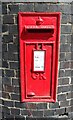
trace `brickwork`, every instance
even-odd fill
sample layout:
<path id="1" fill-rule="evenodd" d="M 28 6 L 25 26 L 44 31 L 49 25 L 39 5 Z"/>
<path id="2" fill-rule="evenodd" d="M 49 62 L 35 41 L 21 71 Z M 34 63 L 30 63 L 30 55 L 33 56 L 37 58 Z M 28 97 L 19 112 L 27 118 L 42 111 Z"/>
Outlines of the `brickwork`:
<path id="1" fill-rule="evenodd" d="M 2 11 L 2 5 L 0 1 L 0 118 L 2 118 L 2 103 L 1 99 L 2 95 L 2 33 L 1 35 L 2 31 L 2 17 L 1 19 Z"/>
<path id="2" fill-rule="evenodd" d="M 71 0 L 30 0 L 30 2 L 52 2 L 53 3 L 58 2 L 71 3 L 73 1 Z M 1 0 L 1 2 L 29 2 L 29 0 L 24 0 L 26 1 L 22 0 Z"/>
<path id="3" fill-rule="evenodd" d="M 72 48 L 73 44 L 72 38 L 73 38 L 72 32 L 73 16 L 73 3 L 57 3 L 59 2 L 53 3 L 15 3 L 6 2 L 2 3 L 2 19 L 3 23 L 2 28 L 2 78 L 3 76 L 2 83 L 2 110 L 3 120 L 5 120 L 5 118 L 24 118 L 24 120 L 48 120 L 58 119 L 62 119 L 66 120 L 68 119 L 72 119 L 73 115 L 72 113 L 73 109 L 73 46 Z M 19 11 L 28 12 L 34 11 L 37 12 L 60 12 L 62 13 L 61 18 L 61 34 L 60 38 L 61 38 L 59 63 L 59 70 L 58 85 L 57 98 L 57 102 L 55 103 L 24 103 L 26 102 L 22 103 L 20 101 L 20 86 L 19 69 L 20 71 L 19 64 L 19 48 L 18 29 L 18 13 Z M 71 78 L 72 75 L 72 80 Z"/>

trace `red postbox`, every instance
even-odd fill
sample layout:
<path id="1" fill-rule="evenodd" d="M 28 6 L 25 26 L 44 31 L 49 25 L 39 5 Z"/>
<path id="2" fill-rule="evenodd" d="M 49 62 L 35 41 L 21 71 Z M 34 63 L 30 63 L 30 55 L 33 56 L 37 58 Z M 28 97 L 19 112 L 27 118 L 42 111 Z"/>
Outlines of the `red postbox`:
<path id="1" fill-rule="evenodd" d="M 20 48 L 20 74 L 21 92 L 21 101 L 23 102 L 27 101 L 32 102 L 55 102 L 56 100 L 56 90 L 57 86 L 58 70 L 58 57 L 59 49 L 60 25 L 60 13 L 43 13 L 29 12 L 27 13 L 23 12 L 19 12 L 19 30 Z"/>

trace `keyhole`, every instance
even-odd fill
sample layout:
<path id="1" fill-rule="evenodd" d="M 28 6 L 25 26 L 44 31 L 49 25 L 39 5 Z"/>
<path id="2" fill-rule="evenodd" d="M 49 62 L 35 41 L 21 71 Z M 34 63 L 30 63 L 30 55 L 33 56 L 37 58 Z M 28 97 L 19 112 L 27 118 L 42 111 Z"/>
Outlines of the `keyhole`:
<path id="1" fill-rule="evenodd" d="M 38 48 L 41 49 L 42 49 L 42 44 L 38 44 Z"/>

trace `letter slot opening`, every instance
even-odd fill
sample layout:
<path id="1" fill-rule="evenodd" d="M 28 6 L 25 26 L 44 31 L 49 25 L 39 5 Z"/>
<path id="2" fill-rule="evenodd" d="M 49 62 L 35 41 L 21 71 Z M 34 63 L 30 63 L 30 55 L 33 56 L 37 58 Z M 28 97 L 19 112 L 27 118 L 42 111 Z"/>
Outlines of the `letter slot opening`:
<path id="1" fill-rule="evenodd" d="M 53 25 L 47 26 L 49 25 L 42 26 L 44 25 L 39 26 L 35 26 L 34 25 L 30 26 L 25 26 L 25 28 L 26 32 L 31 33 L 52 33 L 53 35 L 54 31 L 54 26 Z"/>

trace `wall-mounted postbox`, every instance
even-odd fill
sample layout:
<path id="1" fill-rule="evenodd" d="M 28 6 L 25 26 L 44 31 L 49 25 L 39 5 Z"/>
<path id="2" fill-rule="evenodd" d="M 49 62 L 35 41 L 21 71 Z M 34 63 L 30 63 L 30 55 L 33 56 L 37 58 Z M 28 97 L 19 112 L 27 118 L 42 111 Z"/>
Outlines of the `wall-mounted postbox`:
<path id="1" fill-rule="evenodd" d="M 56 100 L 56 91 L 57 85 L 58 67 L 58 59 L 59 45 L 60 27 L 60 13 L 41 13 L 29 12 L 27 13 L 23 12 L 19 12 L 19 30 L 20 48 L 20 73 L 21 91 L 21 100 L 22 102 L 26 101 L 37 102 L 55 102 Z"/>

